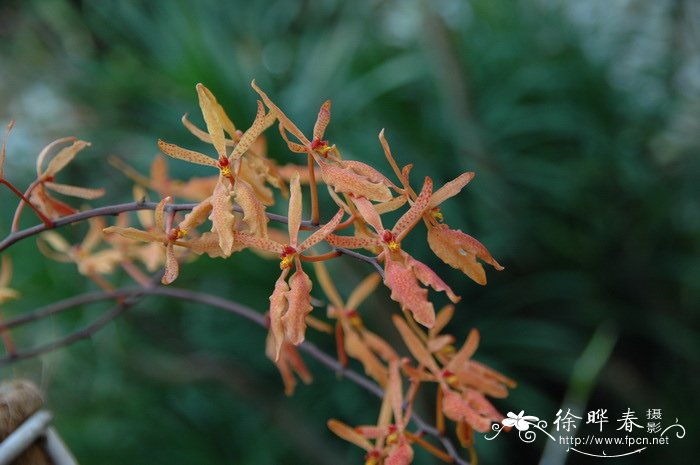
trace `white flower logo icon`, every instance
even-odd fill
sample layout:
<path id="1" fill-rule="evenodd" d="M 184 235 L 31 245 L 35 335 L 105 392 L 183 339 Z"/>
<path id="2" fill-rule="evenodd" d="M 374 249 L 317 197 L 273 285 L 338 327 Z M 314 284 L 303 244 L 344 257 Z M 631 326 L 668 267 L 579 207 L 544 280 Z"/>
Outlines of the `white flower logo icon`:
<path id="1" fill-rule="evenodd" d="M 521 410 L 517 415 L 512 412 L 507 412 L 507 418 L 503 419 L 502 422 L 503 425 L 509 427 L 514 427 L 520 431 L 526 431 L 529 429 L 530 425 L 539 421 L 539 418 L 535 416 L 528 416 L 524 415 L 524 410 Z"/>

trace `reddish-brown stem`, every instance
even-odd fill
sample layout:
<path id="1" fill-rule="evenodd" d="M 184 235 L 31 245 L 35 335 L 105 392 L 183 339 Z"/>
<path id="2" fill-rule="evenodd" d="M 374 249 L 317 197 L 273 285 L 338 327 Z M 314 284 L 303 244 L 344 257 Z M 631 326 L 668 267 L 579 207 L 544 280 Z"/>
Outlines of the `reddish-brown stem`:
<path id="1" fill-rule="evenodd" d="M 336 227 L 334 231 L 344 230 L 345 229 L 353 225 L 357 217 L 353 213 L 348 219 L 340 223 Z"/>
<path id="2" fill-rule="evenodd" d="M 16 222 L 18 225 L 19 217 L 18 211 L 22 211 L 20 209 L 24 203 L 28 204 L 41 220 L 47 228 L 53 227 L 53 222 L 48 218 L 30 202 L 28 200 L 23 193 L 22 193 L 10 182 L 4 178 L 0 178 L 0 183 L 6 185 L 20 200 L 20 204 L 19 204 L 15 213 L 15 218 L 13 218 L 12 231 L 13 233 L 16 229 Z"/>
<path id="3" fill-rule="evenodd" d="M 318 189 L 315 174 L 315 169 L 314 160 L 313 156 L 309 153 L 308 160 L 309 183 L 311 194 L 311 223 L 314 225 L 319 225 L 320 219 L 319 205 L 318 198 Z"/>
<path id="4" fill-rule="evenodd" d="M 444 415 L 442 410 L 443 396 L 443 391 L 439 386 L 437 390 L 436 403 L 436 429 L 442 434 L 445 430 L 445 422 Z"/>
<path id="5" fill-rule="evenodd" d="M 32 205 L 28 199 L 35 188 L 41 184 L 41 180 L 37 179 L 28 186 L 28 187 L 24 194 L 24 201 L 20 201 L 14 215 L 12 224 L 11 228 L 11 232 L 15 232 L 19 227 L 19 222 L 20 216 L 26 204 Z"/>
<path id="6" fill-rule="evenodd" d="M 423 439 L 419 436 L 409 432 L 405 430 L 404 435 L 412 442 L 419 445 L 423 448 L 428 452 L 436 457 L 441 460 L 447 463 L 454 463 L 454 458 Z"/>
<path id="7" fill-rule="evenodd" d="M 308 256 L 300 254 L 299 256 L 302 261 L 308 262 L 312 262 L 325 261 L 339 256 L 343 253 L 334 249 L 333 251 L 319 255 Z"/>
<path id="8" fill-rule="evenodd" d="M 344 344 L 344 330 L 342 325 L 340 321 L 338 321 L 335 326 L 335 332 L 336 348 L 337 352 L 338 360 L 341 365 L 346 368 L 348 365 L 348 360 L 347 355 L 345 351 Z"/>

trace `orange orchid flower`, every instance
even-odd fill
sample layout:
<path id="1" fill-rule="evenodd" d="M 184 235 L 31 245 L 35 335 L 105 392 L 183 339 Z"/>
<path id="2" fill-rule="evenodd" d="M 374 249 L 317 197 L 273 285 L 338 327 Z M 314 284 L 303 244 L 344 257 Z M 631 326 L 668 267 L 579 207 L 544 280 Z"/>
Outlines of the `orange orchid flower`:
<path id="1" fill-rule="evenodd" d="M 411 416 L 414 397 L 419 384 L 415 383 L 410 384 L 404 411 L 404 400 L 398 359 L 390 363 L 388 370 L 388 382 L 380 410 L 378 421 L 376 425 L 364 425 L 353 428 L 344 423 L 334 419 L 328 421 L 328 428 L 341 438 L 365 450 L 365 465 L 408 465 L 413 462 L 414 453 L 411 444 L 416 443 L 439 458 L 449 462 L 450 457 L 418 436 L 407 431 L 407 426 Z"/>
<path id="2" fill-rule="evenodd" d="M 186 241 L 180 240 L 188 235 L 190 230 L 203 222 L 211 207 L 207 204 L 201 204 L 194 208 L 177 227 L 172 228 L 172 221 L 166 221 L 165 214 L 165 206 L 172 200 L 169 196 L 159 202 L 154 212 L 154 219 L 155 227 L 145 231 L 130 227 L 125 228 L 114 226 L 103 229 L 104 234 L 118 234 L 129 239 L 145 242 L 154 242 L 163 244 L 165 248 L 165 270 L 162 280 L 162 284 L 170 284 L 176 279 L 179 273 L 179 266 L 174 247 L 178 246 L 187 248 L 198 254 L 206 253 L 213 257 L 223 256 L 223 252 L 219 246 L 219 238 L 215 232 L 206 233 L 199 237 Z"/>
<path id="3" fill-rule="evenodd" d="M 311 280 L 301 267 L 300 258 L 301 253 L 322 241 L 334 230 L 342 218 L 344 210 L 339 210 L 333 218 L 300 243 L 298 239 L 302 218 L 302 200 L 301 187 L 298 175 L 294 175 L 291 180 L 288 219 L 289 243 L 285 244 L 266 238 L 238 232 L 234 233 L 235 243 L 279 254 L 281 272 L 270 298 L 270 332 L 274 336 L 277 358 L 285 340 L 297 345 L 304 341 L 307 317 L 313 308 L 310 302 Z M 289 279 L 289 284 L 286 280 L 292 266 L 296 269 Z"/>
<path id="4" fill-rule="evenodd" d="M 77 267 L 79 273 L 93 280 L 103 289 L 109 291 L 113 290 L 113 286 L 104 278 L 113 272 L 125 257 L 122 251 L 112 248 L 107 248 L 96 250 L 102 241 L 102 231 L 104 227 L 104 220 L 100 218 L 90 218 L 89 223 L 90 229 L 80 244 L 71 245 L 60 235 L 53 231 L 46 231 L 41 234 L 37 243 L 40 251 L 49 258 L 56 261 L 66 263 L 74 263 Z"/>
<path id="5" fill-rule="evenodd" d="M 413 369 L 408 366 L 403 367 L 414 380 L 437 382 L 440 386 L 438 390 L 438 429 L 441 429 L 442 415 L 456 422 L 465 436 L 471 429 L 481 432 L 486 432 L 490 430 L 492 422 L 499 422 L 504 418 L 486 398 L 484 392 L 480 390 L 484 385 L 473 380 L 480 375 L 469 362 L 478 345 L 478 332 L 473 330 L 459 351 L 453 352 L 450 357 L 443 358 L 442 369 L 429 348 L 429 342 L 425 342 L 401 317 L 394 316 L 393 321 L 407 347 L 419 365 L 419 369 Z M 512 387 L 515 383 L 500 374 L 499 381 L 505 385 L 499 388 L 499 394 L 507 386 Z M 491 369 L 487 376 L 495 372 Z M 441 323 L 446 319 L 440 317 Z M 463 436 L 464 442 L 469 442 Z"/>
<path id="6" fill-rule="evenodd" d="M 323 262 L 314 262 L 317 280 L 330 301 L 328 308 L 328 316 L 337 320 L 335 331 L 337 349 L 340 362 L 347 367 L 346 354 L 362 363 L 366 374 L 376 380 L 380 386 L 384 387 L 387 383 L 387 364 L 392 360 L 398 360 L 398 355 L 391 346 L 382 338 L 365 327 L 357 309 L 362 303 L 376 288 L 382 277 L 377 272 L 366 277 L 351 293 L 346 303 L 343 302 Z"/>
<path id="7" fill-rule="evenodd" d="M 268 128 L 275 120 L 275 115 L 271 113 L 266 114 L 262 103 L 258 101 L 258 112 L 252 125 L 244 134 L 239 135 L 212 93 L 203 84 L 197 84 L 199 102 L 208 132 L 208 138 L 214 146 L 218 155 L 218 159 L 159 140 L 158 145 L 162 152 L 169 156 L 194 163 L 218 168 L 220 174 L 211 196 L 208 200 L 211 206 L 212 231 L 218 234 L 221 249 L 227 257 L 234 251 L 233 231 L 236 224 L 236 219 L 232 211 L 232 196 L 244 211 L 243 221 L 248 225 L 251 233 L 266 237 L 268 220 L 265 214 L 265 207 L 256 195 L 253 187 L 240 176 L 241 159 L 262 132 Z M 239 140 L 229 155 L 227 148 L 226 134 Z"/>
<path id="8" fill-rule="evenodd" d="M 285 394 L 290 397 L 294 392 L 297 383 L 294 375 L 296 374 L 302 382 L 308 385 L 312 382 L 313 378 L 294 345 L 286 341 L 283 343 L 278 355 L 277 350 L 276 339 L 272 332 L 269 332 L 266 339 L 266 356 L 275 363 L 281 375 L 285 389 Z"/>
<path id="9" fill-rule="evenodd" d="M 423 218 L 428 230 L 428 242 L 430 247 L 437 256 L 447 264 L 461 271 L 478 284 L 485 285 L 487 281 L 485 270 L 477 258 L 493 266 L 496 270 L 500 271 L 504 269 L 493 257 L 482 243 L 460 230 L 450 229 L 447 224 L 443 223 L 444 219 L 439 206 L 446 200 L 458 194 L 474 177 L 474 172 L 465 172 L 453 180 L 447 183 L 433 193 Z M 410 169 L 410 165 L 400 171 L 394 159 L 387 141 L 382 130 L 379 135 L 379 139 L 387 159 L 395 171 L 404 187 L 405 194 L 415 199 L 416 196 L 408 181 L 408 173 Z M 385 204 L 385 210 L 388 211 L 394 206 L 390 203 Z"/>
<path id="10" fill-rule="evenodd" d="M 253 81 L 251 85 L 260 96 L 271 113 L 275 114 L 279 122 L 280 133 L 291 151 L 297 153 L 307 153 L 319 166 L 323 181 L 337 192 L 352 194 L 358 196 L 363 196 L 376 201 L 389 201 L 392 197 L 389 187 L 396 187 L 387 178 L 372 167 L 359 161 L 341 160 L 340 153 L 335 146 L 329 146 L 328 141 L 323 139 L 327 127 L 330 122 L 331 116 L 330 110 L 331 104 L 330 100 L 325 101 L 321 107 L 314 127 L 312 140 L 308 139 L 302 132 L 267 95 Z M 293 135 L 300 143 L 289 140 L 287 132 Z"/>
<path id="11" fill-rule="evenodd" d="M 438 291 L 445 291 L 452 302 L 457 302 L 461 299 L 454 294 L 450 287 L 427 266 L 401 249 L 400 242 L 418 222 L 429 205 L 432 189 L 432 180 L 426 176 L 423 188 L 411 207 L 400 218 L 391 230 L 384 228 L 380 216 L 374 207 L 366 198 L 352 197 L 353 202 L 362 217 L 374 230 L 370 237 L 347 237 L 332 235 L 328 237 L 328 242 L 337 246 L 351 248 L 382 247 L 382 251 L 377 258 L 384 261 L 385 267 L 384 283 L 391 289 L 391 298 L 400 303 L 403 308 L 411 312 L 417 322 L 427 327 L 433 327 L 435 319 L 435 311 L 433 305 L 427 298 L 427 289 L 420 286 L 421 283 Z"/>
<path id="12" fill-rule="evenodd" d="M 75 209 L 50 195 L 49 191 L 69 196 L 85 199 L 94 199 L 104 195 L 104 189 L 94 189 L 62 184 L 54 182 L 55 176 L 71 162 L 79 152 L 90 145 L 90 143 L 71 137 L 66 137 L 54 141 L 45 147 L 38 156 L 36 164 L 37 179 L 32 183 L 25 194 L 30 202 L 49 218 L 54 219 L 75 213 Z M 44 162 L 54 148 L 67 143 L 72 144 L 62 148 L 48 163 L 44 168 Z M 22 202 L 16 211 L 13 226 L 17 226 L 24 203 Z"/>

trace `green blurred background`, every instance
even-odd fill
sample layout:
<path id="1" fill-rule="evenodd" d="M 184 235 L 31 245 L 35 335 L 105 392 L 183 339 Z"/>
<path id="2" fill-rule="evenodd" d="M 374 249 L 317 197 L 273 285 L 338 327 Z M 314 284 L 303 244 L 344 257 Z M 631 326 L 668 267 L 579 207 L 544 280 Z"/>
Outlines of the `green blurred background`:
<path id="1" fill-rule="evenodd" d="M 450 329 L 461 340 L 472 326 L 480 329 L 483 341 L 476 356 L 520 382 L 509 398 L 495 403 L 502 412 L 524 410 L 551 422 L 557 410 L 608 408 L 611 424 L 629 407 L 642 419 L 647 409 L 662 408 L 666 425 L 676 418 L 689 430 L 686 438 L 615 463 L 679 463 L 696 450 L 700 391 L 698 321 L 700 298 L 700 4 L 692 0 L 605 0 L 269 1 L 25 1 L 0 2 L 0 121 L 18 120 L 8 145 L 7 177 L 23 186 L 32 180 L 34 155 L 52 139 L 72 134 L 93 143 L 60 178 L 108 188 L 108 195 L 92 205 L 130 201 L 130 183 L 105 161 L 116 154 L 146 173 L 160 137 L 192 148 L 197 144 L 178 122 L 185 111 L 200 122 L 194 84 L 205 82 L 241 128 L 253 120 L 255 95 L 248 85 L 253 78 L 307 132 L 323 99 L 333 99 L 333 120 L 326 135 L 348 156 L 386 167 L 375 135 L 384 128 L 400 163 L 415 162 L 415 178 L 429 175 L 443 183 L 465 170 L 477 171 L 475 180 L 443 209 L 450 224 L 478 237 L 507 269 L 489 273 L 489 286 L 479 287 L 432 256 L 419 232 L 407 248 L 434 267 L 464 298 Z M 219 310 L 151 297 L 90 340 L 50 355 L 2 369 L 2 379 L 23 375 L 41 383 L 61 434 L 82 463 L 123 464 L 344 464 L 361 463 L 362 451 L 334 437 L 324 426 L 330 416 L 355 424 L 374 421 L 379 401 L 310 361 L 316 382 L 286 399 L 275 367 L 263 356 L 264 332 Z M 184 267 L 177 286 L 215 293 L 264 310 L 278 265 L 246 252 L 227 261 L 203 259 Z M 11 316 L 94 287 L 68 265 L 44 261 L 30 239 L 9 250 L 17 269 L 12 283 L 24 296 L 4 310 Z M 564 446 L 544 451 L 545 437 L 528 446 L 512 435 L 477 443 L 481 463 L 589 463 L 601 460 L 566 454 Z M 50 339 L 90 321 L 106 307 L 94 305 L 36 325 L 16 336 L 26 346 Z M 396 310 L 383 289 L 362 310 L 370 325 L 391 332 L 388 315 Z M 343 272 L 339 286 L 344 296 L 369 270 L 361 264 L 339 258 L 330 269 Z M 2 190 L 0 231 L 7 232 L 15 200 Z M 169 162 L 174 177 L 208 174 L 183 163 Z M 291 157 L 271 130 L 271 155 L 284 162 Z M 68 240 L 79 241 L 86 227 L 63 229 Z M 332 352 L 329 338 L 315 337 L 315 341 Z M 415 463 L 433 463 L 420 453 Z M 25 213 L 23 225 L 35 224 Z"/>

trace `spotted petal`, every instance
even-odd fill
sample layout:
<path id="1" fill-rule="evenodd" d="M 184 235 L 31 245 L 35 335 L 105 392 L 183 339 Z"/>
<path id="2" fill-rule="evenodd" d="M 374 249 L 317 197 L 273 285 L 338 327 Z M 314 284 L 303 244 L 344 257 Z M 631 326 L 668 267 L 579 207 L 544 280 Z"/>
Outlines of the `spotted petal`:
<path id="1" fill-rule="evenodd" d="M 434 325 L 435 317 L 435 313 L 433 305 L 427 298 L 428 291 L 420 285 L 411 267 L 405 266 L 399 262 L 387 257 L 385 265 L 385 275 L 384 282 L 391 291 L 390 297 L 411 313 L 417 322 L 429 328 Z"/>
<path id="2" fill-rule="evenodd" d="M 366 177 L 358 174 L 350 170 L 337 165 L 333 163 L 326 162 L 320 159 L 317 159 L 320 168 L 323 181 L 330 186 L 337 192 L 351 194 L 357 197 L 365 197 L 372 201 L 385 202 L 392 199 L 390 189 L 383 184 L 371 181 Z"/>
<path id="3" fill-rule="evenodd" d="M 428 234 L 428 243 L 433 252 L 446 263 L 452 267 L 460 270 L 477 283 L 482 285 L 486 285 L 486 275 L 483 266 L 477 261 L 477 257 L 485 262 L 491 264 L 495 269 L 500 271 L 504 268 L 493 258 L 485 246 L 475 239 L 459 230 L 452 230 L 445 223 L 436 227 L 430 228 Z"/>
<path id="4" fill-rule="evenodd" d="M 233 235 L 236 219 L 232 212 L 232 201 L 230 191 L 227 182 L 221 181 L 216 184 L 211 200 L 212 208 L 210 218 L 212 225 L 212 230 L 218 234 L 220 246 L 226 257 L 230 256 L 233 251 L 234 242 Z"/>
<path id="5" fill-rule="evenodd" d="M 237 205 L 240 205 L 244 213 L 243 221 L 247 224 L 251 234 L 258 235 L 262 237 L 267 237 L 267 227 L 268 219 L 265 213 L 265 206 L 259 201 L 252 188 L 248 183 L 241 179 L 237 179 L 234 188 L 234 194 Z"/>
<path id="6" fill-rule="evenodd" d="M 289 280 L 289 290 L 286 295 L 288 303 L 288 309 L 284 316 L 282 316 L 282 323 L 284 326 L 285 336 L 288 341 L 295 345 L 301 344 L 304 340 L 305 336 L 306 324 L 305 320 L 307 315 L 311 312 L 313 308 L 310 302 L 311 299 L 310 294 L 312 287 L 312 283 L 309 277 L 301 270 L 297 270 Z"/>
<path id="7" fill-rule="evenodd" d="M 284 326 L 281 318 L 286 314 L 288 306 L 287 301 L 287 294 L 289 291 L 289 287 L 285 280 L 288 270 L 283 270 L 282 274 L 276 281 L 274 290 L 269 299 L 270 303 L 269 309 L 270 323 L 270 332 L 274 342 L 275 352 L 274 360 L 278 360 L 280 356 L 280 350 L 285 339 L 284 334 Z"/>

